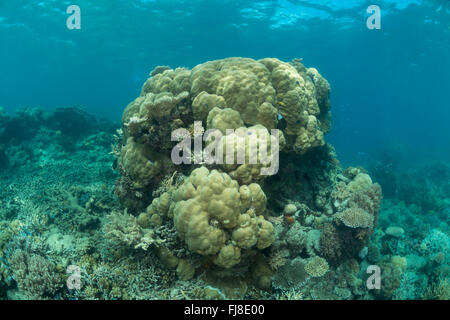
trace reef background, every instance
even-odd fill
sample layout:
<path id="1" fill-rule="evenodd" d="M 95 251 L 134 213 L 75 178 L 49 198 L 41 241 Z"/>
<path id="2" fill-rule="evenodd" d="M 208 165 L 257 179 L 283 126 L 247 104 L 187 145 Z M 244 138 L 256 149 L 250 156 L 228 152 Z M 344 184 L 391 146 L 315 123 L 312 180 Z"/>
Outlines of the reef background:
<path id="1" fill-rule="evenodd" d="M 331 84 L 332 130 L 324 139 L 334 146 L 338 158 L 344 166 L 354 166 L 343 178 L 353 177 L 352 170 L 366 172 L 383 188 L 383 197 L 376 227 L 360 257 L 354 254 L 358 266 L 351 262 L 305 290 L 288 290 L 290 281 L 302 285 L 304 274 L 283 284 L 283 279 L 272 279 L 272 290 L 236 290 L 239 284 L 230 284 L 228 297 L 272 299 L 449 299 L 449 246 L 450 168 L 448 91 L 450 87 L 449 6 L 448 1 L 382 1 L 382 30 L 376 31 L 365 28 L 367 1 L 347 1 L 337 6 L 328 1 L 221 2 L 208 0 L 192 3 L 184 1 L 116 1 L 113 7 L 109 1 L 79 2 L 83 12 L 83 30 L 69 31 L 65 29 L 65 9 L 50 1 L 14 1 L 0 4 L 0 85 L 0 227 L 0 298 L 5 299 L 167 299 L 222 298 L 227 289 L 222 282 L 205 291 L 205 283 L 198 279 L 185 281 L 174 271 L 161 264 L 157 256 L 111 243 L 103 231 L 121 217 L 111 214 L 122 210 L 113 191 L 118 177 L 116 158 L 110 145 L 118 145 L 121 115 L 126 105 L 137 97 L 151 70 L 158 65 L 193 67 L 199 63 L 231 56 L 242 56 L 258 59 L 271 56 L 287 61 L 302 57 L 306 66 L 316 68 Z M 364 266 L 370 263 L 381 264 L 391 285 L 376 294 L 362 290 Z M 68 277 L 65 271 L 69 264 L 80 265 L 83 273 L 83 290 L 67 290 L 65 283 Z M 278 268 L 296 265 L 293 258 L 289 263 L 280 254 Z M 283 202 L 278 213 L 283 213 Z"/>
<path id="2" fill-rule="evenodd" d="M 342 162 L 355 165 L 366 159 L 380 158 L 387 155 L 409 162 L 441 158 L 450 159 L 450 150 L 444 147 L 450 139 L 447 123 L 449 117 L 447 92 L 450 85 L 449 2 L 441 0 L 385 0 L 377 2 L 382 11 L 382 30 L 368 30 L 366 26 L 366 9 L 372 2 L 364 0 L 334 1 L 326 0 L 228 1 L 202 0 L 194 2 L 177 0 L 163 1 L 118 0 L 112 4 L 107 0 L 92 1 L 82 0 L 76 2 L 82 9 L 82 30 L 67 31 L 65 6 L 54 1 L 3 1 L 0 5 L 0 68 L 5 76 L 0 77 L 0 105 L 11 111 L 24 106 L 39 106 L 45 108 L 76 105 L 83 106 L 92 113 L 115 120 L 119 119 L 123 109 L 138 93 L 149 72 L 159 65 L 192 67 L 205 61 L 237 56 L 253 58 L 276 57 L 284 61 L 302 58 L 317 69 L 332 84 L 333 128 L 327 139 L 336 147 Z M 28 85 L 31 77 L 34 85 Z"/>

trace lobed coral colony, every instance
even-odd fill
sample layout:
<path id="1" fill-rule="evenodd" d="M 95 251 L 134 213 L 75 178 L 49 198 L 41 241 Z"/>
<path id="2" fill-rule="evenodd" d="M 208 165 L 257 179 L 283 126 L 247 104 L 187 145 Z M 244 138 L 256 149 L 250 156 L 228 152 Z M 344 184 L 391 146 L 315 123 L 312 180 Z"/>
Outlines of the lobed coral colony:
<path id="1" fill-rule="evenodd" d="M 373 163 L 370 173 L 387 191 L 380 207 L 381 188 L 363 168 L 342 167 L 332 146 L 324 141 L 324 135 L 331 130 L 330 85 L 314 68 L 306 68 L 298 59 L 288 63 L 272 58 L 261 59 L 231 58 L 200 64 L 192 69 L 157 67 L 143 86 L 141 94 L 125 108 L 121 125 L 89 115 L 78 108 L 59 108 L 54 110 L 24 109 L 11 116 L 0 107 L 0 166 L 8 170 L 0 170 L 0 299 L 450 299 L 448 216 L 450 166 L 430 165 L 418 173 L 402 172 L 382 163 Z M 373 289 L 367 287 L 368 273 L 375 265 L 381 269 L 381 288 Z"/>
<path id="2" fill-rule="evenodd" d="M 257 60 L 245 58 L 229 58 L 200 64 L 192 69 L 158 67 L 144 84 L 140 96 L 128 105 L 122 116 L 122 140 L 116 151 L 120 176 L 116 183 L 115 193 L 127 213 L 110 217 L 124 221 L 109 226 L 107 233 L 119 241 L 153 251 L 166 267 L 175 270 L 180 279 L 187 280 L 198 278 L 214 282 L 244 282 L 246 287 L 267 290 L 274 288 L 286 289 L 321 283 L 328 287 L 333 283 L 350 282 L 354 290 L 363 284 L 355 278 L 358 271 L 358 255 L 365 246 L 376 225 L 382 190 L 363 169 L 340 167 L 332 146 L 324 142 L 324 134 L 331 130 L 330 85 L 315 68 L 306 68 L 298 59 L 288 63 L 272 58 Z M 171 132 L 184 127 L 195 139 L 196 125 L 201 122 L 202 128 L 218 130 L 224 135 L 217 140 L 226 149 L 233 145 L 239 129 L 246 138 L 256 129 L 261 132 L 277 129 L 277 148 L 271 150 L 269 158 L 280 167 L 274 175 L 262 175 L 260 170 L 265 164 L 250 162 L 226 164 L 189 161 L 181 165 L 172 164 L 171 153 L 175 144 L 171 139 Z M 243 137 L 240 147 L 247 157 L 263 147 Z M 270 149 L 272 140 L 263 146 Z M 131 224 L 128 229 L 123 230 L 125 223 Z"/>

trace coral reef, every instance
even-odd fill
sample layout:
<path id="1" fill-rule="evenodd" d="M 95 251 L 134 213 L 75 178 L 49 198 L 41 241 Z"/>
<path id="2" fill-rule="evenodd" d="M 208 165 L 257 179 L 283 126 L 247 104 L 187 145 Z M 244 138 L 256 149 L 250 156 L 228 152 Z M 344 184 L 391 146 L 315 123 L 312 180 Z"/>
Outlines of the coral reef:
<path id="1" fill-rule="evenodd" d="M 443 163 L 431 163 L 419 168 L 399 170 L 392 170 L 392 166 L 383 166 L 378 161 L 370 167 L 377 179 L 391 191 L 383 201 L 380 211 L 378 220 L 379 226 L 371 237 L 367 258 L 370 263 L 381 264 L 380 268 L 385 269 L 386 283 L 375 297 L 383 299 L 448 299 L 449 259 L 449 250 L 448 207 L 449 201 L 448 194 L 450 167 Z M 392 259 L 402 261 L 400 268 L 392 264 Z"/>
<path id="2" fill-rule="evenodd" d="M 22 250 L 16 250 L 9 259 L 9 264 L 13 274 L 13 278 L 17 283 L 18 289 L 23 293 L 24 293 L 27 299 L 39 299 L 47 297 L 54 297 L 57 291 L 63 286 L 62 275 L 58 273 L 54 264 L 43 257 L 43 256 L 35 254 L 30 254 Z"/>
<path id="3" fill-rule="evenodd" d="M 240 279 L 244 279 L 249 293 L 255 288 L 278 291 L 289 290 L 295 281 L 297 290 L 319 282 L 326 277 L 337 277 L 335 270 L 349 259 L 357 259 L 377 224 L 381 190 L 361 168 L 341 168 L 332 146 L 324 143 L 324 136 L 331 128 L 330 122 L 329 83 L 313 68 L 305 68 L 299 59 L 288 63 L 272 58 L 257 60 L 245 58 L 228 58 L 198 65 L 192 69 L 163 67 L 155 69 L 143 86 L 140 96 L 125 109 L 122 120 L 123 135 L 117 146 L 118 168 L 121 175 L 116 184 L 116 194 L 125 210 L 138 218 L 134 221 L 131 215 L 113 231 L 113 221 L 108 226 L 108 234 L 120 236 L 123 246 L 136 247 L 145 228 L 155 234 L 162 228 L 173 231 L 181 241 L 173 241 L 173 233 L 166 239 L 161 235 L 159 245 L 153 245 L 157 256 L 171 257 L 169 265 L 183 279 L 200 279 L 217 285 L 222 278 L 241 287 Z M 183 162 L 170 165 L 175 151 L 183 154 Z M 251 155 L 266 154 L 265 162 L 251 161 Z M 273 174 L 260 174 L 270 167 L 277 167 Z M 213 149 L 213 161 L 205 156 L 208 149 Z M 207 141 L 205 149 L 196 145 L 201 140 Z M 214 140 L 203 134 L 214 130 Z M 312 297 L 309 292 L 301 292 L 304 297 Z M 356 293 L 350 292 L 341 296 L 351 297 Z M 297 273 L 303 280 L 293 279 Z M 173 132 L 181 133 L 174 140 Z M 183 147 L 175 148 L 181 140 Z"/>
<path id="4" fill-rule="evenodd" d="M 324 136 L 331 128 L 329 84 L 314 68 L 306 68 L 299 59 L 288 63 L 275 59 L 229 58 L 200 64 L 192 69 L 157 67 L 144 84 L 140 95 L 125 108 L 121 126 L 88 114 L 79 108 L 59 108 L 54 110 L 24 109 L 10 116 L 0 108 L 0 165 L 8 170 L 0 171 L 0 299 L 449 299 L 449 255 L 448 218 L 450 165 L 427 165 L 422 175 L 417 172 L 398 172 L 394 167 L 376 163 L 369 166 L 369 172 L 359 167 L 344 167 L 338 162 L 334 147 L 324 141 Z M 381 289 L 367 288 L 368 268 L 375 265 L 381 269 Z M 265 162 L 250 162 L 253 154 L 264 155 Z M 378 182 L 389 191 L 383 200 Z M 178 152 L 183 162 L 173 163 L 173 154 Z M 214 132 L 213 139 L 208 139 L 207 132 Z M 69 286 L 79 279 L 79 287 Z M 235 162 L 227 163 L 227 155 Z"/>

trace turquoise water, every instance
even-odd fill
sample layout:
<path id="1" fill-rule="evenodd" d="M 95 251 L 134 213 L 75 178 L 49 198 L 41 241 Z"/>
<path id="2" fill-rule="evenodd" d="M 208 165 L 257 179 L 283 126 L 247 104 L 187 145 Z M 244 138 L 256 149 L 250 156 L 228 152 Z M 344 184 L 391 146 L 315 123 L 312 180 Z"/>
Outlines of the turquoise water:
<path id="1" fill-rule="evenodd" d="M 170 162 L 170 129 L 178 128 L 173 118 L 178 116 L 187 127 L 195 120 L 208 121 L 179 107 L 193 108 L 194 87 L 187 88 L 189 98 L 180 100 L 170 116 L 148 118 L 139 135 L 132 132 L 123 113 L 128 104 L 138 97 L 150 74 L 157 66 L 182 67 L 189 71 L 200 64 L 230 57 L 244 57 L 258 60 L 269 57 L 288 62 L 299 57 L 306 68 L 315 68 L 330 85 L 331 130 L 319 129 L 336 153 L 319 144 L 312 146 L 291 147 L 298 135 L 285 130 L 290 118 L 281 94 L 273 102 L 279 119 L 273 127 L 284 131 L 288 146 L 280 156 L 280 173 L 262 182 L 256 178 L 244 182 L 221 168 L 242 186 L 257 181 L 268 198 L 263 217 L 274 225 L 275 240 L 269 248 L 247 249 L 269 261 L 268 271 L 259 277 L 254 288 L 231 298 L 282 299 L 286 298 L 341 299 L 449 299 L 448 226 L 450 207 L 450 142 L 448 93 L 450 89 L 450 1 L 441 0 L 376 1 L 381 11 L 379 29 L 368 29 L 367 22 L 373 12 L 366 9 L 374 3 L 362 0 L 182 1 L 170 0 L 62 1 L 1 0 L 0 5 L 0 253 L 0 299 L 147 299 L 218 298 L 190 288 L 213 286 L 227 299 L 225 285 L 241 287 L 230 274 L 242 272 L 241 280 L 249 276 L 243 270 L 253 264 L 242 258 L 239 271 L 209 269 L 200 258 L 209 255 L 194 249 L 168 213 L 162 214 L 162 224 L 132 226 L 151 203 L 167 192 L 175 204 L 177 191 L 196 166 L 173 170 L 161 164 Z M 369 176 L 382 187 L 383 200 L 367 189 L 363 197 L 371 197 L 371 209 L 358 205 L 374 216 L 370 234 L 360 243 L 353 242 L 361 225 L 350 235 L 339 232 L 342 209 L 334 204 L 339 182 L 350 184 L 359 174 L 345 167 L 350 166 Z M 159 244 L 151 244 L 152 255 L 135 248 L 149 230 L 170 244 L 169 249 L 177 258 L 195 266 L 183 272 L 166 265 Z M 307 265 L 316 257 L 326 258 L 330 270 L 322 277 L 286 279 L 298 263 Z M 365 289 L 365 267 L 377 264 L 394 285 L 373 291 Z M 126 143 L 129 136 L 149 149 L 144 184 L 138 173 L 139 159 L 122 155 L 135 145 Z M 81 289 L 69 289 L 65 284 L 68 265 L 81 268 Z M 330 257 L 324 248 L 324 234 L 339 238 L 342 257 Z M 47 271 L 45 285 L 19 268 L 25 263 Z M 65 12 L 71 4 L 80 7 L 80 29 L 68 29 L 67 21 L 73 12 Z M 239 111 L 244 127 L 261 123 L 246 115 L 224 94 L 226 106 Z M 336 284 L 339 277 L 350 272 L 356 261 L 355 283 Z M 181 93 L 173 89 L 144 89 L 144 94 L 170 92 L 171 98 Z M 120 225 L 131 227 L 121 233 L 139 230 L 126 241 L 117 233 Z M 287 205 L 295 205 L 293 217 L 285 212 Z M 155 160 L 154 153 L 169 157 Z M 319 101 L 322 116 L 326 107 Z M 281 93 L 270 74 L 273 87 Z M 105 239 L 105 230 L 114 236 Z M 152 75 L 155 80 L 166 72 Z M 152 277 L 143 271 L 152 269 Z M 144 283 L 138 291 L 136 282 Z M 326 121 L 317 115 L 321 125 Z"/>
<path id="2" fill-rule="evenodd" d="M 449 86 L 449 21 L 447 1 L 381 1 L 382 23 L 381 30 L 370 30 L 365 26 L 368 15 L 364 10 L 372 3 L 365 1 L 271 1 L 96 1 L 76 1 L 82 10 L 82 30 L 68 30 L 65 23 L 68 16 L 65 11 L 68 5 L 50 1 L 6 1 L 1 2 L 1 70 L 10 76 L 1 78 L 2 106 L 10 110 L 23 106 L 37 106 L 48 107 L 79 105 L 97 114 L 117 119 L 128 102 L 139 93 L 140 87 L 150 71 L 157 65 L 184 66 L 192 68 L 198 63 L 233 56 L 257 58 L 276 57 L 286 61 L 302 57 L 307 65 L 316 67 L 332 84 L 333 128 L 329 138 L 342 149 L 343 157 L 350 160 L 359 152 L 372 154 L 404 148 L 409 158 L 422 158 L 424 153 L 449 159 L 448 148 L 442 147 L 450 141 L 446 122 L 448 118 L 446 96 Z M 348 135 L 352 136 L 352 144 L 346 143 Z"/>

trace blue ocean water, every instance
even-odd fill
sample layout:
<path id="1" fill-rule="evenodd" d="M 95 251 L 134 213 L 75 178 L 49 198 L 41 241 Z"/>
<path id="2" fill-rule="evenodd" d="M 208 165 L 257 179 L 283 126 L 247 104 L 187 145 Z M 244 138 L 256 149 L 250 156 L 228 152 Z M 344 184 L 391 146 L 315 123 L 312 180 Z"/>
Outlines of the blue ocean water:
<path id="1" fill-rule="evenodd" d="M 450 193 L 450 0 L 441 0 L 139 0 L 0 0 L 0 299 L 204 299 L 228 298 L 237 299 L 450 299 L 449 235 Z M 213 269 L 217 256 L 205 263 L 193 249 L 180 240 L 176 223 L 162 214 L 148 222 L 148 212 L 161 211 L 164 195 L 173 202 L 194 167 L 175 171 L 166 160 L 168 129 L 176 128 L 174 118 L 137 119 L 138 128 L 133 132 L 131 115 L 122 116 L 127 105 L 138 97 L 151 71 L 160 66 L 193 68 L 201 63 L 230 57 L 275 58 L 288 62 L 298 58 L 305 67 L 315 67 L 330 84 L 331 131 L 325 135 L 326 146 L 303 152 L 283 154 L 279 175 L 259 184 L 267 197 L 265 217 L 274 227 L 274 246 L 244 256 L 234 271 Z M 374 293 L 365 287 L 367 265 L 376 265 L 389 275 L 389 285 Z M 82 270 L 81 289 L 75 290 L 63 281 L 66 270 Z M 177 264 L 168 268 L 156 239 L 155 234 L 165 241 Z M 371 221 L 352 225 L 343 214 L 356 208 Z M 191 105 L 180 98 L 175 109 L 182 123 L 191 125 L 192 115 L 178 110 Z M 126 159 L 133 147 L 144 152 L 147 168 L 139 171 L 126 163 L 140 164 L 142 154 Z M 73 5 L 80 9 L 80 28 L 70 29 L 67 24 L 74 11 L 66 10 Z M 379 28 L 368 28 L 373 15 L 372 4 L 380 8 Z M 25 264 L 33 266 L 42 278 L 18 270 Z M 243 286 L 229 279 L 232 273 L 252 282 Z M 270 262 L 254 271 L 254 255 Z M 336 284 L 344 276 L 354 275 L 359 281 Z M 207 285 L 218 290 L 215 296 L 198 290 Z M 222 222 L 211 218 L 206 225 L 219 228 Z M 263 291 L 240 292 L 247 285 Z M 190 267 L 180 271 L 181 261 Z M 156 72 L 153 80 L 166 73 Z M 138 179 L 147 173 L 144 183 Z"/>
<path id="2" fill-rule="evenodd" d="M 333 130 L 328 138 L 337 148 L 343 160 L 351 161 L 356 156 L 371 157 L 394 153 L 411 161 L 432 157 L 449 159 L 450 134 L 448 128 L 449 112 L 447 94 L 450 89 L 449 2 L 436 0 L 377 1 L 381 11 L 381 30 L 369 30 L 366 26 L 368 1 L 357 0 L 335 1 L 324 0 L 234 1 L 201 0 L 197 1 L 127 1 L 47 1 L 3 0 L 0 4 L 0 67 L 2 74 L 0 81 L 1 105 L 10 111 L 23 106 L 49 107 L 79 105 L 94 113 L 117 119 L 124 108 L 138 93 L 149 72 L 157 65 L 192 67 L 205 61 L 237 56 L 256 58 L 273 57 L 288 61 L 294 58 L 303 58 L 306 65 L 316 67 L 330 82 L 332 89 Z M 81 31 L 66 29 L 67 7 L 71 4 L 79 5 L 82 11 Z"/>

